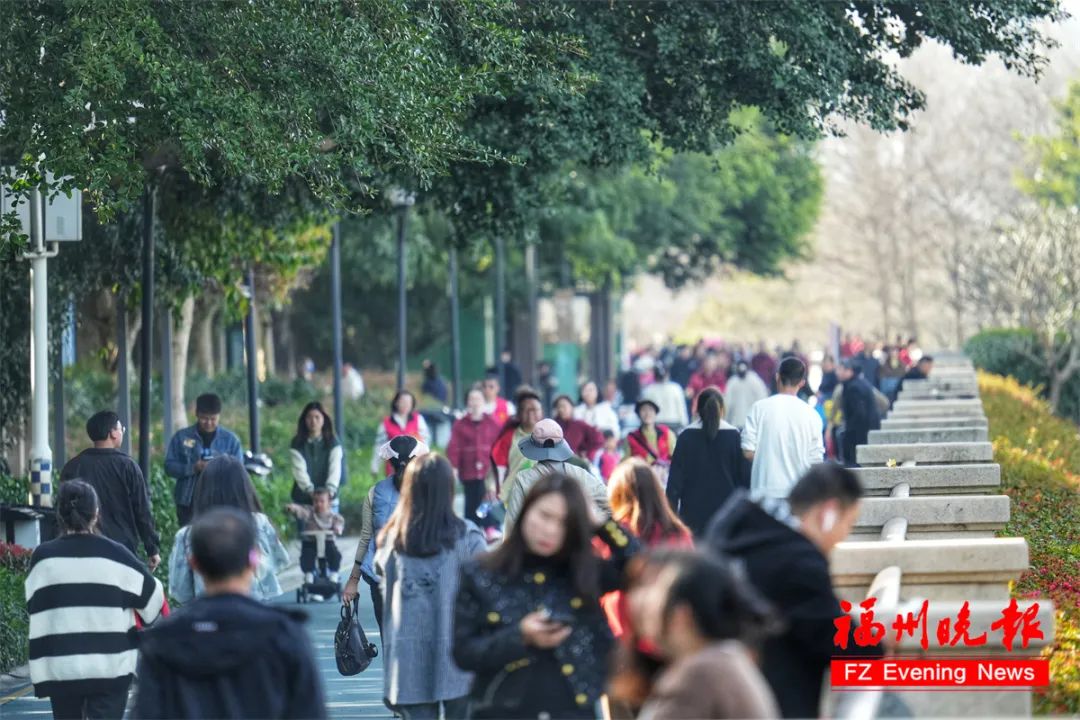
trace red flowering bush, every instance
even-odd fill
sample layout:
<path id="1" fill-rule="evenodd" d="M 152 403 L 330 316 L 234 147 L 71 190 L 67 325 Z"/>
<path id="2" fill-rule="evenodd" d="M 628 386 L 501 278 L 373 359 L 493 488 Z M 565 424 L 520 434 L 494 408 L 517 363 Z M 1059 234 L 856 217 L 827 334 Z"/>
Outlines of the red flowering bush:
<path id="1" fill-rule="evenodd" d="M 28 616 L 25 599 L 25 581 L 31 554 L 30 550 L 14 544 L 0 543 L 0 671 L 5 671 L 26 662 L 28 647 Z"/>
<path id="2" fill-rule="evenodd" d="M 994 458 L 1001 465 L 1003 490 L 1011 497 L 1011 518 L 1002 535 L 1026 537 L 1030 550 L 1031 569 L 1014 586 L 1014 593 L 1021 597 L 1048 597 L 1053 599 L 1058 614 L 1054 645 L 1048 650 L 1051 666 L 1051 686 L 1036 698 L 1035 714 L 1080 713 L 1080 433 L 1075 425 L 1053 415 L 1035 391 L 1010 378 L 980 373 L 980 390 L 994 445 Z"/>

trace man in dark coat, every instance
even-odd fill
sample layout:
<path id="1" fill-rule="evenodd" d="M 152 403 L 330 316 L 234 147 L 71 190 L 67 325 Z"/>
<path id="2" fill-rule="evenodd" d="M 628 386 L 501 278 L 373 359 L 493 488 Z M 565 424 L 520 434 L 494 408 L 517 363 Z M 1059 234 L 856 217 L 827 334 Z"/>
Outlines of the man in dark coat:
<path id="1" fill-rule="evenodd" d="M 190 530 L 191 564 L 203 578 L 207 593 L 140 635 L 137 696 L 132 717 L 169 719 L 222 718 L 327 718 L 321 679 L 310 644 L 302 625 L 303 614 L 266 605 L 248 597 L 258 558 L 255 525 L 250 513 L 219 506 L 195 519 Z"/>
<path id="2" fill-rule="evenodd" d="M 921 380 L 929 378 L 933 368 L 933 358 L 928 355 L 924 355 L 908 371 L 901 379 L 896 388 L 894 397 L 900 393 L 906 380 Z"/>
<path id="3" fill-rule="evenodd" d="M 834 620 L 844 614 L 831 586 L 827 555 L 849 533 L 856 520 L 863 489 L 853 472 L 832 463 L 813 466 L 792 489 L 787 503 L 766 500 L 770 510 L 750 500 L 744 492 L 736 492 L 717 513 L 706 532 L 704 548 L 741 561 L 751 582 L 772 604 L 785 624 L 782 633 L 765 641 L 760 665 L 785 718 L 817 718 L 824 674 L 833 656 L 854 655 L 881 656 L 881 649 L 859 647 L 850 636 L 846 651 L 834 644 Z"/>
<path id="4" fill-rule="evenodd" d="M 869 430 L 880 429 L 880 415 L 873 388 L 861 374 L 861 367 L 857 359 L 851 358 L 842 362 L 837 375 L 843 384 L 843 390 L 841 396 L 841 408 L 843 415 L 842 455 L 845 465 L 849 467 L 856 467 L 856 446 L 867 444 Z"/>
<path id="5" fill-rule="evenodd" d="M 102 535 L 124 546 L 137 556 L 139 544 L 145 549 L 149 570 L 154 571 L 160 562 L 160 542 L 151 511 L 151 503 L 147 483 L 139 466 L 131 457 L 120 449 L 125 430 L 116 413 L 111 411 L 102 411 L 93 415 L 86 423 L 86 431 L 93 445 L 67 462 L 60 475 L 60 483 L 78 478 L 91 485 L 97 493 L 100 506 L 99 528 Z"/>

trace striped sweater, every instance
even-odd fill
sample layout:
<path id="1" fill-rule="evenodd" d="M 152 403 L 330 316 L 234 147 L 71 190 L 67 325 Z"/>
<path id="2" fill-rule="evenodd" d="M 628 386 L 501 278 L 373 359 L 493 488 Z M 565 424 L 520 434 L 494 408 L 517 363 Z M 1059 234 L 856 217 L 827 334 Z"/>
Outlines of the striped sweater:
<path id="1" fill-rule="evenodd" d="M 36 695 L 44 698 L 56 694 L 88 692 L 100 693 L 126 689 L 135 671 L 137 660 L 134 609 L 146 623 L 154 622 L 165 602 L 162 586 L 127 548 L 102 536 L 72 533 L 41 545 L 33 551 L 25 592 L 30 619 L 29 636 L 29 668 Z"/>

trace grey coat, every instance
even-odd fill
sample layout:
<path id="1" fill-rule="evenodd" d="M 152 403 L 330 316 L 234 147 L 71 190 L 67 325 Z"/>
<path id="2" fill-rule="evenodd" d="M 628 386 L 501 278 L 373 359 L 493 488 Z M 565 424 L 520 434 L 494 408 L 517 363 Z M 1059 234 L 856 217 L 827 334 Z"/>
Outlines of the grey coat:
<path id="1" fill-rule="evenodd" d="M 375 556 L 376 569 L 382 576 L 381 590 L 384 598 L 382 641 L 384 656 L 384 701 L 391 706 L 430 703 L 464 697 L 469 693 L 473 675 L 458 669 L 452 658 L 453 615 L 459 583 L 460 565 L 487 549 L 484 534 L 473 522 L 466 521 L 466 530 L 453 549 L 428 557 L 407 556 L 393 549 L 393 539 L 388 537 Z"/>

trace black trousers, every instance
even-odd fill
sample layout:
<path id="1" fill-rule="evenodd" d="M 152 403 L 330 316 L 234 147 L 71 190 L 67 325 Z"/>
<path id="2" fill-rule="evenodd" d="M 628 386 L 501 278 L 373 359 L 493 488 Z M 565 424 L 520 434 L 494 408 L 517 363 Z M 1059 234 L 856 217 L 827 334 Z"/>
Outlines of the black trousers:
<path id="1" fill-rule="evenodd" d="M 383 626 L 383 598 L 379 584 L 368 582 L 365 578 L 365 582 L 369 585 L 370 595 L 375 616 L 381 635 Z"/>
<path id="2" fill-rule="evenodd" d="M 315 572 L 317 561 L 317 545 L 315 539 L 304 539 L 302 543 L 300 557 L 300 568 L 304 573 Z M 332 540 L 328 539 L 325 544 L 325 553 L 328 572 L 339 572 L 342 559 L 340 551 Z"/>
<path id="3" fill-rule="evenodd" d="M 189 505 L 176 505 L 176 513 L 179 527 L 183 527 L 189 525 L 192 517 L 192 507 Z"/>
<path id="4" fill-rule="evenodd" d="M 128 697 L 128 687 L 123 688 L 125 689 L 103 694 L 55 694 L 50 698 L 54 720 L 122 720 Z"/>
<path id="5" fill-rule="evenodd" d="M 478 508 L 483 501 L 486 491 L 485 484 L 483 479 L 476 480 L 466 480 L 462 482 L 464 493 L 464 517 L 472 522 L 484 525 L 484 523 L 475 515 Z"/>

